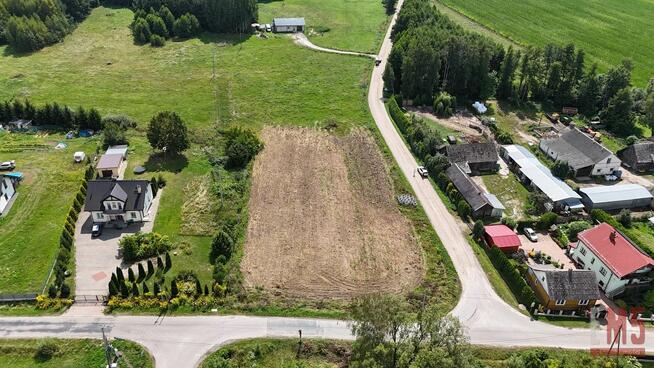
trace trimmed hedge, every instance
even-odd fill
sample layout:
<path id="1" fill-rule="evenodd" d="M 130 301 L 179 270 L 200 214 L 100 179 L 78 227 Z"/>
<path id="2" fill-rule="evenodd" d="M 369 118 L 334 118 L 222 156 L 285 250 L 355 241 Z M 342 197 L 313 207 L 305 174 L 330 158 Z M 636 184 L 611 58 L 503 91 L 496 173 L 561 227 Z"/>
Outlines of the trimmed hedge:
<path id="1" fill-rule="evenodd" d="M 397 126 L 402 134 L 406 136 L 409 126 L 410 128 L 411 123 L 399 106 L 396 100 L 395 96 L 392 96 L 388 99 L 387 104 L 390 116 Z"/>
<path id="2" fill-rule="evenodd" d="M 528 307 L 530 307 L 532 303 L 536 301 L 534 292 L 525 280 L 523 276 L 512 261 L 498 248 L 493 247 L 486 251 L 489 257 L 489 258 L 495 267 L 500 273 L 502 277 L 507 283 L 507 284 L 520 303 Z"/>

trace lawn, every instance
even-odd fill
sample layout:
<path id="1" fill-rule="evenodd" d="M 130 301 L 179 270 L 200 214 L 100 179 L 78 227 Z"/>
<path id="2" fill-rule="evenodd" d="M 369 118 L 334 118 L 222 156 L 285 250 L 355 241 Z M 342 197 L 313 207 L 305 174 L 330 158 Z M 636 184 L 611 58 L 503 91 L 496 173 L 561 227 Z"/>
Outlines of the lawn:
<path id="1" fill-rule="evenodd" d="M 551 42 L 560 43 L 574 43 L 586 52 L 588 62 L 597 64 L 603 72 L 626 57 L 631 58 L 634 62 L 633 81 L 635 85 L 643 87 L 654 73 L 654 50 L 649 46 L 654 35 L 654 30 L 651 26 L 651 14 L 654 14 L 654 0 L 635 0 L 631 1 L 611 0 L 602 1 L 586 0 L 554 0 L 550 1 L 528 0 L 437 0 L 502 35 L 520 44 L 544 45 Z"/>
<path id="2" fill-rule="evenodd" d="M 328 119 L 336 119 L 344 129 L 370 121 L 365 97 L 368 77 L 373 64 L 367 59 L 315 52 L 295 45 L 288 36 L 273 36 L 266 38 L 203 34 L 200 38 L 179 42 L 170 42 L 161 48 L 134 45 L 128 27 L 133 15 L 129 9 L 114 9 L 99 7 L 63 42 L 29 55 L 12 55 L 4 45 L 0 50 L 0 101 L 17 97 L 28 97 L 38 104 L 55 101 L 73 106 L 97 107 L 101 113 L 124 113 L 136 118 L 142 126 L 159 110 L 175 110 L 193 127 L 208 127 L 218 119 L 256 128 L 268 124 L 311 126 Z M 262 4 L 261 10 L 265 15 L 267 4 Z M 215 79 L 212 73 L 215 54 Z M 374 4 L 382 8 L 378 2 L 370 0 Z"/>
<path id="3" fill-rule="evenodd" d="M 492 194 L 496 195 L 506 208 L 505 216 L 512 217 L 517 220 L 521 219 L 525 216 L 524 211 L 524 206 L 527 202 L 529 191 L 519 181 L 513 173 L 510 173 L 505 177 L 499 174 L 486 175 L 482 176 L 484 184 Z"/>
<path id="4" fill-rule="evenodd" d="M 0 367 L 29 368 L 35 367 L 50 368 L 93 368 L 106 366 L 106 361 L 102 341 L 98 340 L 83 339 L 75 340 L 53 339 L 2 339 L 0 343 Z M 116 339 L 111 342 L 114 347 L 124 354 L 125 358 L 119 362 L 119 367 L 146 368 L 154 367 L 154 363 L 148 352 L 139 345 L 130 341 Z M 39 346 L 46 343 L 57 345 L 57 352 L 49 359 L 37 358 L 37 353 Z"/>
<path id="5" fill-rule="evenodd" d="M 16 170 L 24 173 L 24 179 L 17 189 L 17 196 L 14 204 L 7 216 L 0 220 L 0 294 L 15 294 L 40 292 L 52 265 L 58 249 L 59 237 L 69 209 L 78 190 L 83 176 L 84 165 L 73 163 L 73 152 L 84 151 L 89 155 L 95 152 L 97 140 L 81 138 L 66 140 L 62 134 L 40 135 L 17 133 L 0 133 L 0 161 L 16 160 Z M 58 142 L 65 142 L 69 147 L 59 150 L 54 148 Z"/>
<path id="6" fill-rule="evenodd" d="M 271 23 L 274 17 L 305 17 L 307 25 L 307 33 L 312 42 L 318 45 L 331 48 L 364 52 L 376 53 L 387 26 L 388 18 L 380 1 L 372 0 L 331 0 L 327 1 L 315 0 L 283 0 L 259 4 L 259 22 L 264 23 Z"/>

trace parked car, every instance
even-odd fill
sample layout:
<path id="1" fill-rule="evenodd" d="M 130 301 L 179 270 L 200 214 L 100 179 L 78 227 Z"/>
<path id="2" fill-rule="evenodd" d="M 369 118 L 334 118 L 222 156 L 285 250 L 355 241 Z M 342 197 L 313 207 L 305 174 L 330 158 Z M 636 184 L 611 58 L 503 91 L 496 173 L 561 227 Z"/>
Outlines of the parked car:
<path id="1" fill-rule="evenodd" d="M 524 228 L 523 232 L 528 239 L 533 242 L 536 242 L 538 238 L 536 233 L 532 228 L 526 227 L 528 228 Z"/>
<path id="2" fill-rule="evenodd" d="M 266 24 L 265 26 L 265 30 L 268 32 L 271 32 L 272 31 L 272 27 L 271 24 Z"/>
<path id="3" fill-rule="evenodd" d="M 427 178 L 428 176 L 428 170 L 423 166 L 419 166 L 417 169 L 418 174 L 423 178 Z"/>
<path id="4" fill-rule="evenodd" d="M 376 58 L 375 61 L 375 66 L 379 66 L 381 64 L 382 60 L 380 58 Z"/>
<path id="5" fill-rule="evenodd" d="M 0 170 L 13 170 L 15 167 L 15 160 L 10 160 L 12 161 L 1 162 L 0 165 Z"/>
<path id="6" fill-rule="evenodd" d="M 92 227 L 92 231 L 91 233 L 92 237 L 97 237 L 101 235 L 103 230 L 103 224 L 99 223 L 94 223 Z"/>
<path id="7" fill-rule="evenodd" d="M 448 143 L 452 145 L 456 144 L 457 143 L 457 139 L 453 136 L 452 135 L 448 135 L 447 138 Z"/>

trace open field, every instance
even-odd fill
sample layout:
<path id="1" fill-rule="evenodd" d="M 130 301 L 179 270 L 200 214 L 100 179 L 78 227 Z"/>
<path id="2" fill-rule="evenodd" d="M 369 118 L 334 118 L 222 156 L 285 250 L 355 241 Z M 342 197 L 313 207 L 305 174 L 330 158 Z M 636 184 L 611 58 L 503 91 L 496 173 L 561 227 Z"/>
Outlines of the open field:
<path id="1" fill-rule="evenodd" d="M 241 269 L 248 287 L 261 286 L 268 290 L 295 296 L 314 298 L 345 298 L 371 292 L 409 292 L 418 284 L 423 274 L 421 251 L 412 234 L 411 225 L 398 210 L 385 164 L 372 138 L 360 131 L 344 137 L 335 137 L 324 132 L 302 129 L 265 128 L 262 133 L 266 147 L 255 162 L 249 212 L 250 218 Z"/>
<path id="2" fill-rule="evenodd" d="M 500 34 L 523 45 L 543 45 L 547 43 L 574 43 L 586 52 L 587 60 L 598 64 L 600 70 L 605 71 L 611 66 L 617 64 L 626 56 L 634 61 L 633 83 L 638 86 L 645 86 L 650 77 L 654 75 L 654 49 L 644 45 L 650 45 L 654 34 L 651 24 L 651 16 L 654 12 L 654 0 L 644 0 L 623 1 L 617 0 L 598 1 L 588 0 L 555 0 L 546 2 L 535 0 L 511 1 L 499 0 L 437 0 Z"/>
<path id="3" fill-rule="evenodd" d="M 360 0 L 356 1 L 340 0 L 285 0 L 259 4 L 259 22 L 264 23 L 271 23 L 274 17 L 305 17 L 307 24 L 307 33 L 312 42 L 320 46 L 345 50 L 375 53 L 386 29 L 389 19 L 380 1 L 372 0 Z M 318 33 L 325 27 L 330 29 L 326 32 Z M 311 32 L 312 28 L 318 32 Z"/>
<path id="4" fill-rule="evenodd" d="M 73 163 L 73 152 L 84 151 L 90 155 L 95 153 L 97 139 L 89 139 L 81 138 L 66 140 L 62 134 L 40 135 L 17 133 L 0 133 L 0 161 L 16 160 L 16 170 L 24 173 L 24 179 L 17 189 L 17 196 L 14 204 L 7 216 L 0 220 L 0 294 L 28 293 L 39 292 L 54 260 L 63 225 L 81 183 L 85 166 Z M 54 148 L 58 142 L 65 142 L 69 147 L 59 150 Z"/>
<path id="5" fill-rule="evenodd" d="M 13 55 L 0 46 L 0 101 L 14 97 L 29 97 L 37 104 L 55 101 L 73 106 L 97 107 L 101 113 L 123 113 L 136 118 L 143 127 L 158 110 L 175 110 L 193 127 L 206 127 L 215 120 L 228 121 L 255 128 L 267 124 L 312 126 L 328 119 L 336 119 L 344 129 L 370 120 L 365 98 L 368 75 L 373 63 L 365 58 L 345 58 L 339 55 L 319 53 L 297 46 L 287 36 L 272 36 L 268 39 L 208 34 L 203 34 L 200 38 L 179 42 L 170 42 L 161 48 L 134 45 L 128 27 L 133 15 L 129 9 L 112 9 L 99 7 L 63 42 L 29 55 Z M 228 106 L 222 101 L 214 102 L 214 88 L 220 96 L 227 96 Z M 215 51 L 216 78 L 212 80 L 212 68 Z M 261 4 L 263 14 L 267 4 Z"/>
<path id="6" fill-rule="evenodd" d="M 0 367 L 29 368 L 35 367 L 50 368 L 93 368 L 106 366 L 106 361 L 102 341 L 86 339 L 75 340 L 53 339 L 2 339 L 0 343 Z M 120 368 L 130 367 L 135 368 L 150 368 L 154 366 L 153 361 L 147 351 L 137 344 L 126 340 L 114 340 L 111 344 L 124 354 L 130 365 L 123 361 L 118 363 Z M 58 347 L 57 351 L 51 359 L 46 360 L 37 358 L 36 354 L 39 345 L 45 343 L 52 343 Z"/>

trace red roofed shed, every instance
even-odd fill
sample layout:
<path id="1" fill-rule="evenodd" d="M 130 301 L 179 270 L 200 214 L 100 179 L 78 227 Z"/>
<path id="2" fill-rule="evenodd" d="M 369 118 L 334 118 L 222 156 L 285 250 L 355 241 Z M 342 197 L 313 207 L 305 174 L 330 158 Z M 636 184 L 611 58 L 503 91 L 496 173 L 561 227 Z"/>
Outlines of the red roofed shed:
<path id="1" fill-rule="evenodd" d="M 510 253 L 518 251 L 521 244 L 521 242 L 517 234 L 507 226 L 503 225 L 489 225 L 484 227 L 485 232 L 484 237 L 489 245 L 497 247 L 504 252 Z"/>

